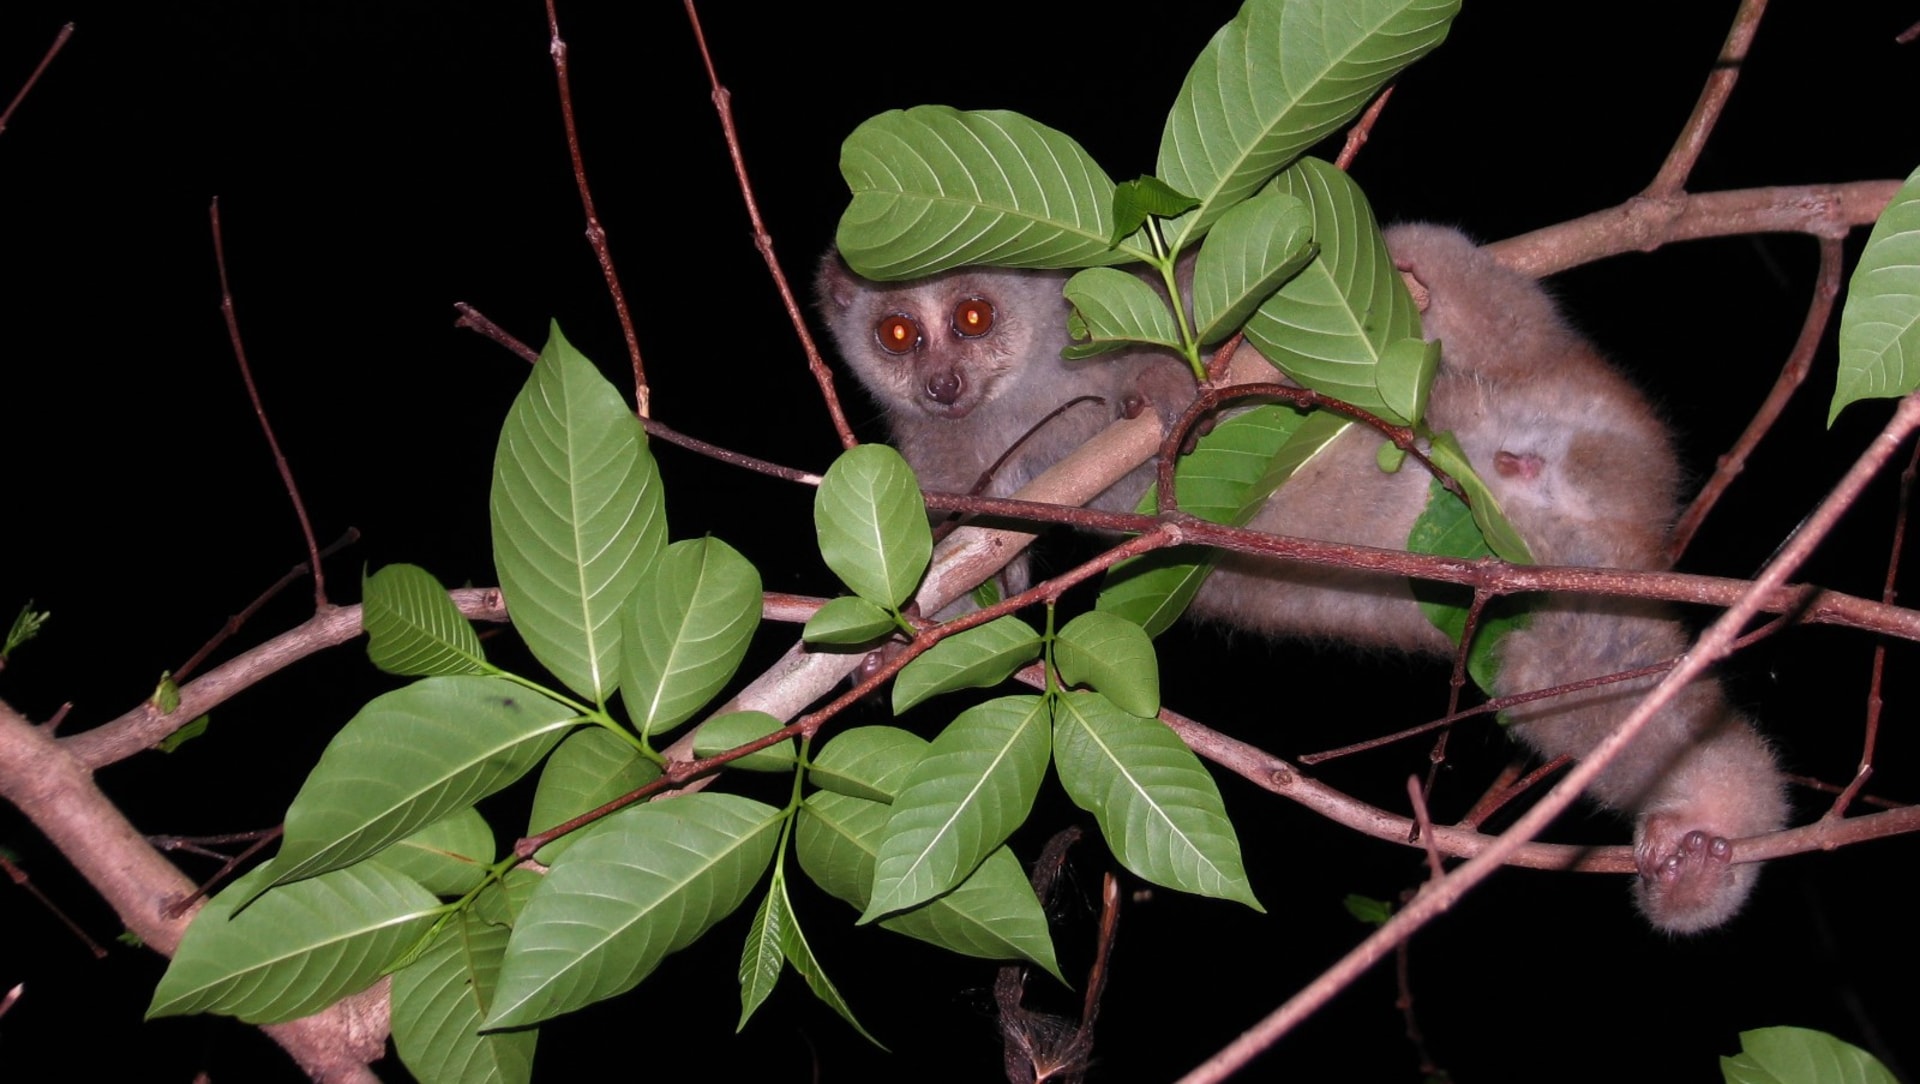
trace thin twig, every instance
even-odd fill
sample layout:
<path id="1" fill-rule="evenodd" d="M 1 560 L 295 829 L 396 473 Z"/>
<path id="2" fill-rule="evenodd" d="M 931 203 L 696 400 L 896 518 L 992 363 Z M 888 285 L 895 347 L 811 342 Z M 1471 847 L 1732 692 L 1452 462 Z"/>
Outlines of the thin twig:
<path id="1" fill-rule="evenodd" d="M 1572 761 L 1571 757 L 1564 754 L 1544 763 L 1516 779 L 1509 779 L 1505 785 L 1493 788 L 1462 818 L 1457 827 L 1477 830 L 1484 822 L 1505 805 Z"/>
<path id="2" fill-rule="evenodd" d="M 316 612 L 324 611 L 329 608 L 319 548 L 303 501 L 289 464 L 278 442 L 253 378 L 238 325 L 225 259 L 218 201 L 216 196 L 210 206 L 211 232 L 221 292 L 220 308 L 228 329 L 231 343 L 246 389 L 297 517 L 306 545 L 314 580 Z"/>
<path id="3" fill-rule="evenodd" d="M 684 434 L 649 417 L 642 416 L 638 419 L 649 436 L 688 449 L 717 461 L 765 475 L 810 486 L 819 486 L 821 475 L 774 463 L 727 449 Z M 472 330 L 500 344 L 530 364 L 538 362 L 539 354 L 473 307 L 462 301 L 453 305 L 460 315 L 455 322 L 456 327 Z"/>
<path id="4" fill-rule="evenodd" d="M 1875 643 L 1861 753 L 1855 776 L 1837 798 L 1826 815 L 1831 818 L 1842 817 L 1873 773 L 1878 730 L 1884 703 L 1882 696 L 1887 645 L 1883 641 Z M 1920 443 L 1916 443 L 1900 479 L 1899 494 L 1887 568 L 1881 600 L 1891 605 L 1897 598 L 1897 575 L 1903 551 L 1916 473 L 1920 471 Z"/>
<path id="5" fill-rule="evenodd" d="M 1681 192 L 1718 120 L 1733 89 L 1765 9 L 1766 0 L 1744 0 L 1734 17 L 1722 49 L 1691 114 L 1664 163 L 1645 193 L 1649 197 L 1664 198 Z"/>
<path id="6" fill-rule="evenodd" d="M 1444 877 L 1445 872 L 1439 852 L 1433 843 L 1432 823 L 1427 806 L 1423 784 L 1418 776 L 1408 775 L 1406 787 L 1412 811 L 1414 841 L 1421 843 L 1425 851 L 1431 880 L 1437 881 Z"/>
<path id="7" fill-rule="evenodd" d="M 598 217 L 585 170 L 574 116 L 567 62 L 568 48 L 559 31 L 554 0 L 545 0 L 550 40 L 550 51 L 555 69 L 567 143 L 573 171 L 587 222 L 586 235 L 599 263 L 608 287 L 631 359 L 636 399 L 636 412 L 642 418 L 650 417 L 650 394 L 637 336 L 607 241 L 607 233 Z"/>
<path id="8" fill-rule="evenodd" d="M 220 629 L 191 657 L 171 674 L 176 682 L 185 681 L 223 643 L 237 633 L 262 607 L 279 593 L 310 571 L 312 567 L 309 563 L 303 562 L 291 568 L 238 613 L 230 616 Z M 319 552 L 319 556 L 322 560 L 359 541 L 361 535 L 357 528 L 349 527 L 344 534 Z"/>
<path id="9" fill-rule="evenodd" d="M 53 41 L 39 62 L 4 111 L 0 111 L 0 132 L 4 132 L 13 114 L 72 35 L 76 25 L 69 21 L 57 33 Z"/>
<path id="10" fill-rule="evenodd" d="M 1920 424 L 1920 395 L 1904 398 L 1891 421 L 1807 522 L 1738 602 L 1708 628 L 1687 658 L 1651 691 L 1620 724 L 1547 795 L 1488 848 L 1434 884 L 1348 954 L 1258 1024 L 1182 1079 L 1187 1084 L 1204 1084 L 1223 1080 L 1270 1046 L 1413 933 L 1458 901 L 1467 891 L 1498 869 L 1507 857 L 1568 807 L 1678 692 L 1729 651 L 1741 627 L 1759 612 L 1765 594 L 1784 585 L 1788 577 L 1813 551 L 1900 445 Z M 1735 860 L 1753 858 L 1735 844 Z"/>
<path id="11" fill-rule="evenodd" d="M 710 83 L 712 101 L 718 114 L 726 144 L 752 228 L 754 243 L 767 266 L 808 362 L 809 369 L 819 387 L 832 424 L 844 448 L 851 448 L 858 442 L 845 415 L 836 392 L 832 373 L 815 342 L 774 251 L 773 239 L 761 216 L 745 164 L 730 105 L 731 93 L 719 80 L 693 0 L 683 0 Z"/>
<path id="12" fill-rule="evenodd" d="M 108 951 L 98 943 L 71 917 L 60 908 L 35 885 L 24 869 L 7 857 L 4 853 L 0 853 L 0 872 L 5 872 L 12 882 L 25 891 L 60 922 L 77 939 L 84 945 L 95 959 L 104 959 Z"/>
<path id="13" fill-rule="evenodd" d="M 1345 142 L 1336 159 L 1335 167 L 1342 171 L 1348 170 L 1362 148 L 1368 141 L 1371 131 L 1395 89 L 1390 84 L 1372 102 L 1348 134 Z"/>
<path id="14" fill-rule="evenodd" d="M 1732 448 L 1718 460 L 1714 473 L 1677 521 L 1668 544 L 1668 560 L 1678 562 L 1717 500 L 1743 470 L 1752 452 L 1770 430 L 1808 374 L 1825 332 L 1840 288 L 1843 256 L 1840 238 L 1821 237 L 1819 242 L 1820 258 L 1818 276 L 1801 332 L 1770 392 Z"/>

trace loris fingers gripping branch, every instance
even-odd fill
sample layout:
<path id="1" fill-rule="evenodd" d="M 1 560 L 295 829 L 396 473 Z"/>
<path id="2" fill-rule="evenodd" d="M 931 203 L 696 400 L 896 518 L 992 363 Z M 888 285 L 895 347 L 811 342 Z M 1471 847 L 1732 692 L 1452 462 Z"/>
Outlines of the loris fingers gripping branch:
<path id="1" fill-rule="evenodd" d="M 1397 265 L 1425 289 L 1424 334 L 1444 345 L 1425 420 L 1433 430 L 1452 430 L 1539 562 L 1646 570 L 1663 567 L 1662 542 L 1676 512 L 1679 471 L 1667 428 L 1642 395 L 1565 322 L 1540 286 L 1502 267 L 1457 231 L 1411 224 L 1385 233 Z M 1008 494 L 1077 447 L 1128 404 L 1150 398 L 1164 412 L 1176 411 L 1192 393 L 1181 362 L 1146 352 L 1068 363 L 1063 273 L 966 269 L 903 284 L 860 280 L 830 255 L 819 277 L 820 302 L 848 364 L 885 411 L 894 442 L 930 490 L 964 491 L 1043 415 L 1079 395 L 1101 395 L 1108 408 L 1071 408 L 1026 442 L 997 473 L 988 493 Z M 1782 779 L 1767 745 L 1710 678 L 1691 685 L 1590 788 L 1592 798 L 1634 817 L 1638 906 L 1654 925 L 1677 934 L 1709 929 L 1733 917 L 1751 892 L 1759 866 L 1733 863 L 1731 840 L 1779 830 L 1787 815 Z M 1404 578 L 1228 555 L 1196 596 L 1193 613 L 1239 628 L 1446 655 L 1453 646 L 1420 612 Z M 1530 624 L 1505 638 L 1494 692 L 1508 695 L 1636 668 L 1683 652 L 1691 637 L 1666 605 L 1656 602 L 1554 595 L 1538 601 Z M 1277 533 L 1400 549 L 1427 499 L 1427 478 L 1411 467 L 1389 475 L 1375 465 L 1379 436 L 1356 425 L 1300 470 L 1259 512 L 1250 526 Z M 1648 679 L 1602 686 L 1509 710 L 1512 732 L 1545 757 L 1586 754 L 1653 684 Z M 1130 508 L 1151 479 L 1144 467 L 1096 498 L 1100 508 Z"/>

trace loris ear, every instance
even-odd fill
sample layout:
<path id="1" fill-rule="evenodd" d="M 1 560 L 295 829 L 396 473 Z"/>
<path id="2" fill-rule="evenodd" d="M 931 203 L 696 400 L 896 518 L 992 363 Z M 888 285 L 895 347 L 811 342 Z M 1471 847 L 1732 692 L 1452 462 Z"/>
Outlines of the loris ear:
<path id="1" fill-rule="evenodd" d="M 855 298 L 858 288 L 853 274 L 835 247 L 830 247 L 821 260 L 815 283 L 816 296 L 823 309 L 843 311 L 850 307 Z"/>

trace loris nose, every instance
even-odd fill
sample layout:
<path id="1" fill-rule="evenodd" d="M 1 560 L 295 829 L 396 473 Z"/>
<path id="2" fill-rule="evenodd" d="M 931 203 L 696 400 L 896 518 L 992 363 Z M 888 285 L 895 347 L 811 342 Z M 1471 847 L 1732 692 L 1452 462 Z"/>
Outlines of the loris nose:
<path id="1" fill-rule="evenodd" d="M 957 401 L 964 390 L 964 379 L 958 371 L 950 369 L 930 376 L 926 379 L 925 389 L 929 398 L 943 405 L 951 405 Z"/>

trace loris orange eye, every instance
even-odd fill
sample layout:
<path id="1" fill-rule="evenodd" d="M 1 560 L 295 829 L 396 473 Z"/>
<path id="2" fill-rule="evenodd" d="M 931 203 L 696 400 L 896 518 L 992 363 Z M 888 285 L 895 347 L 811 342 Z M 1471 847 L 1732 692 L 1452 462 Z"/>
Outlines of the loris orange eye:
<path id="1" fill-rule="evenodd" d="M 891 354 L 905 354 L 916 348 L 922 340 L 922 332 L 916 320 L 903 314 L 891 314 L 881 319 L 875 326 L 876 340 L 882 349 Z"/>
<path id="2" fill-rule="evenodd" d="M 983 298 L 970 298 L 960 302 L 955 308 L 953 315 L 953 330 L 962 337 L 973 338 L 987 334 L 993 328 L 995 313 L 992 304 Z"/>

